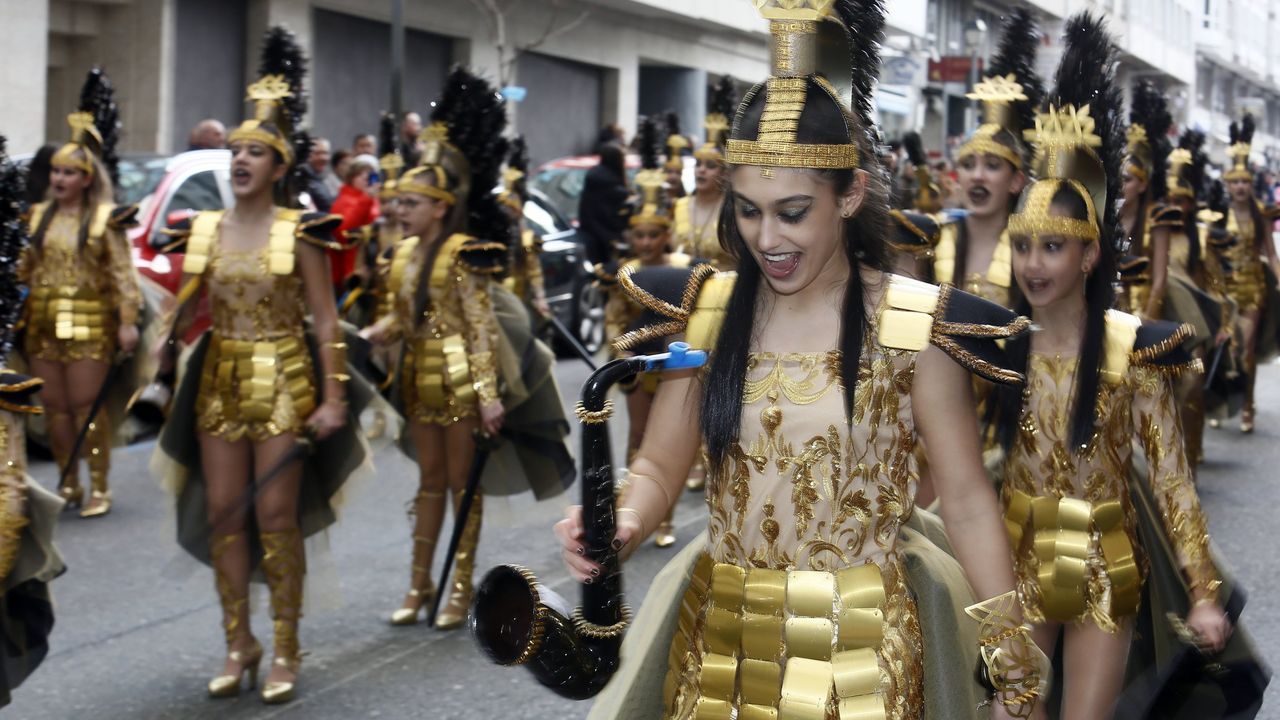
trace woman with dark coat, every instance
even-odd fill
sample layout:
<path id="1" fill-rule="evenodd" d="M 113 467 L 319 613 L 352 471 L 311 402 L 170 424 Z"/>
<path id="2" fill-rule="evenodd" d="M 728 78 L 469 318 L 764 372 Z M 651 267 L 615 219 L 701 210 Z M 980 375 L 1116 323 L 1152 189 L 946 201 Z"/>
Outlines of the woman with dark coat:
<path id="1" fill-rule="evenodd" d="M 579 203 L 579 231 L 583 235 L 589 261 L 594 264 L 603 263 L 613 258 L 615 245 L 621 242 L 627 222 L 624 212 L 629 193 L 626 181 L 624 148 L 615 144 L 604 144 L 600 150 L 600 163 L 587 173 Z"/>

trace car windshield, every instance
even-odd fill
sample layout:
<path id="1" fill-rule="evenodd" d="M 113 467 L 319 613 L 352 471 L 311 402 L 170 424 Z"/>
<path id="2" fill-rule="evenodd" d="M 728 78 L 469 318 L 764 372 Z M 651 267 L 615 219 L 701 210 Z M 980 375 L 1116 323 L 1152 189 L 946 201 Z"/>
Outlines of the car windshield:
<path id="1" fill-rule="evenodd" d="M 116 188 L 116 196 L 119 204 L 126 205 L 138 203 L 155 189 L 165 174 L 168 158 L 158 157 L 154 158 L 123 158 L 119 163 L 119 182 Z"/>
<path id="2" fill-rule="evenodd" d="M 583 168 L 547 168 L 535 175 L 531 182 L 533 188 L 545 194 L 554 206 L 567 216 L 571 222 L 576 223 L 578 219 L 578 205 L 588 169 Z M 627 171 L 629 183 L 633 181 L 638 169 L 630 167 Z"/>

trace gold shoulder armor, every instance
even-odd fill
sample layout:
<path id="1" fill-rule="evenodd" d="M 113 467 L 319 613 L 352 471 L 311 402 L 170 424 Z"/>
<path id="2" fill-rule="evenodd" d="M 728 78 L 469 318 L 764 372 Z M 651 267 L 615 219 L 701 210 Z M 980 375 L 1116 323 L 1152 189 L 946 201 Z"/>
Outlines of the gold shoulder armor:
<path id="1" fill-rule="evenodd" d="M 1139 327 L 1143 324 L 1138 317 L 1116 310 L 1109 310 L 1106 315 L 1104 336 L 1103 359 L 1100 376 L 1105 382 L 1114 385 L 1121 384 L 1128 370 Z"/>
<path id="2" fill-rule="evenodd" d="M 917 352 L 929 344 L 934 317 L 941 289 L 937 286 L 896 275 L 890 275 L 884 305 L 878 317 L 878 339 L 880 344 L 887 348 Z"/>

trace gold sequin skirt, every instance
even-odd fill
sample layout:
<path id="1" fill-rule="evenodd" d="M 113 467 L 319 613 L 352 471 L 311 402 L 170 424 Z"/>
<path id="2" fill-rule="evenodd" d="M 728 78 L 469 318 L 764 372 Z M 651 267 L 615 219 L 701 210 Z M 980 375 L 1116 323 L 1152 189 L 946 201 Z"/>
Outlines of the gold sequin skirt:
<path id="1" fill-rule="evenodd" d="M 406 417 L 415 422 L 428 425 L 449 426 L 465 418 L 478 416 L 479 407 L 478 396 L 473 386 L 469 358 L 464 338 L 460 335 L 451 335 L 444 338 L 418 338 L 407 343 L 402 365 L 401 394 Z"/>
<path id="2" fill-rule="evenodd" d="M 1254 261 L 1234 269 L 1227 277 L 1226 282 L 1228 295 L 1236 301 L 1238 307 L 1241 312 L 1248 312 L 1259 309 L 1262 305 L 1266 289 L 1266 283 L 1263 267 L 1260 262 Z"/>
<path id="3" fill-rule="evenodd" d="M 198 429 L 230 442 L 246 437 L 256 443 L 287 433 L 299 433 L 304 429 L 306 420 L 316 407 L 316 388 L 315 373 L 305 339 L 300 335 L 265 341 L 254 341 L 220 338 L 215 335 L 210 340 L 202 371 L 196 405 Z"/>
<path id="4" fill-rule="evenodd" d="M 704 553 L 698 560 L 684 598 L 668 658 L 669 667 L 664 686 L 664 718 L 761 720 L 781 717 L 818 720 L 907 720 L 921 717 L 923 705 L 923 647 L 916 606 L 906 586 L 902 562 L 893 555 L 883 568 L 871 563 L 834 572 L 768 570 L 714 562 Z"/>
<path id="5" fill-rule="evenodd" d="M 1131 517 L 1121 499 L 1092 502 L 1076 498 L 1034 497 L 1017 490 L 1006 489 L 1004 494 L 1005 520 L 1015 558 L 1018 593 L 1027 619 L 1033 622 L 1092 622 L 1105 632 L 1116 632 L 1122 620 L 1138 614 L 1146 559 L 1141 555 Z"/>
<path id="6" fill-rule="evenodd" d="M 38 287 L 33 289 L 29 298 L 26 316 L 27 325 L 24 351 L 27 357 L 46 361 L 63 363 L 89 359 L 110 363 L 114 356 L 119 324 L 117 313 L 101 298 L 76 288 L 56 288 Z"/>

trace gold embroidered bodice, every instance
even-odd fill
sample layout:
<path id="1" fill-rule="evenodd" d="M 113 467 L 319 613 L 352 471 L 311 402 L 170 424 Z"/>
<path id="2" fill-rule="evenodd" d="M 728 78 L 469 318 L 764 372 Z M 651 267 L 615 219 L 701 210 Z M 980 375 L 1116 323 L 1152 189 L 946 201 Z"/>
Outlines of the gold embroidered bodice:
<path id="1" fill-rule="evenodd" d="M 954 284 L 967 292 L 1007 308 L 1011 306 L 1012 296 L 1011 246 L 1007 231 L 1002 233 L 993 252 L 990 263 L 984 272 L 968 271 L 962 281 L 956 281 L 954 277 L 958 250 L 958 237 L 961 221 L 942 225 L 938 244 L 934 252 L 934 279 L 939 284 Z"/>
<path id="2" fill-rule="evenodd" d="M 467 265 L 459 253 L 466 236 L 456 235 L 443 241 L 427 280 L 428 304 L 419 317 L 418 292 L 430 248 L 415 237 L 402 240 L 393 257 L 389 277 L 389 289 L 392 299 L 391 336 L 406 338 L 406 354 L 402 381 L 407 409 L 414 418 L 425 423 L 447 424 L 465 416 L 475 416 L 479 404 L 496 401 L 498 397 L 495 357 L 498 341 L 498 328 L 490 297 L 490 278 Z"/>
<path id="3" fill-rule="evenodd" d="M 122 324 L 136 324 L 141 302 L 141 296 L 128 242 L 124 233 L 107 224 L 112 206 L 102 205 L 90 213 L 88 234 L 83 249 L 80 244 L 81 218 L 58 212 L 49 220 L 40 250 L 29 244 L 23 250 L 18 272 L 19 280 L 30 288 L 30 298 L 25 309 L 28 327 L 27 352 L 47 359 L 65 361 L 86 358 L 109 360 L 114 349 L 117 328 Z M 32 232 L 52 206 L 41 204 L 32 218 Z"/>
<path id="4" fill-rule="evenodd" d="M 915 353 L 888 350 L 870 342 L 864 352 L 854 399 L 852 427 L 846 425 L 839 369 L 840 353 L 752 353 L 749 357 L 739 441 L 718 475 L 708 478 L 709 548 L 713 560 L 747 567 L 831 571 L 868 562 L 883 566 L 893 549 L 899 525 L 911 512 L 918 479 L 913 453 L 915 437 L 910 394 L 914 375 Z"/>
<path id="5" fill-rule="evenodd" d="M 302 278 L 296 274 L 280 275 L 268 272 L 268 248 L 242 251 L 225 249 L 220 240 L 214 244 L 206 274 L 206 284 L 210 303 L 214 334 L 219 337 L 240 340 L 272 340 L 291 336 L 302 337 L 306 307 Z"/>
<path id="6" fill-rule="evenodd" d="M 721 247 L 718 237 L 718 225 L 723 199 L 712 209 L 698 208 L 697 218 L 693 217 L 693 199 L 691 195 L 677 200 L 673 212 L 674 225 L 672 243 L 678 252 L 709 262 L 719 271 L 732 271 L 737 265 L 735 258 Z"/>
<path id="7" fill-rule="evenodd" d="M 11 478 L 25 482 L 25 475 L 27 467 L 25 428 L 26 422 L 25 416 L 8 410 L 0 409 L 0 477 Z"/>
<path id="8" fill-rule="evenodd" d="M 1217 588 L 1209 558 L 1207 530 L 1183 447 L 1179 415 L 1169 378 L 1161 368 L 1132 360 L 1119 382 L 1100 379 L 1096 434 L 1084 449 L 1073 453 L 1069 437 L 1077 358 L 1032 353 L 1030 359 L 1022 420 L 1006 463 L 1002 500 L 1014 550 L 1019 593 L 1029 620 L 1092 621 L 1105 630 L 1114 631 L 1116 620 L 1135 614 L 1145 567 L 1138 536 L 1135 512 L 1128 485 L 1135 438 L 1148 462 L 1148 480 L 1168 536 L 1193 587 Z"/>

